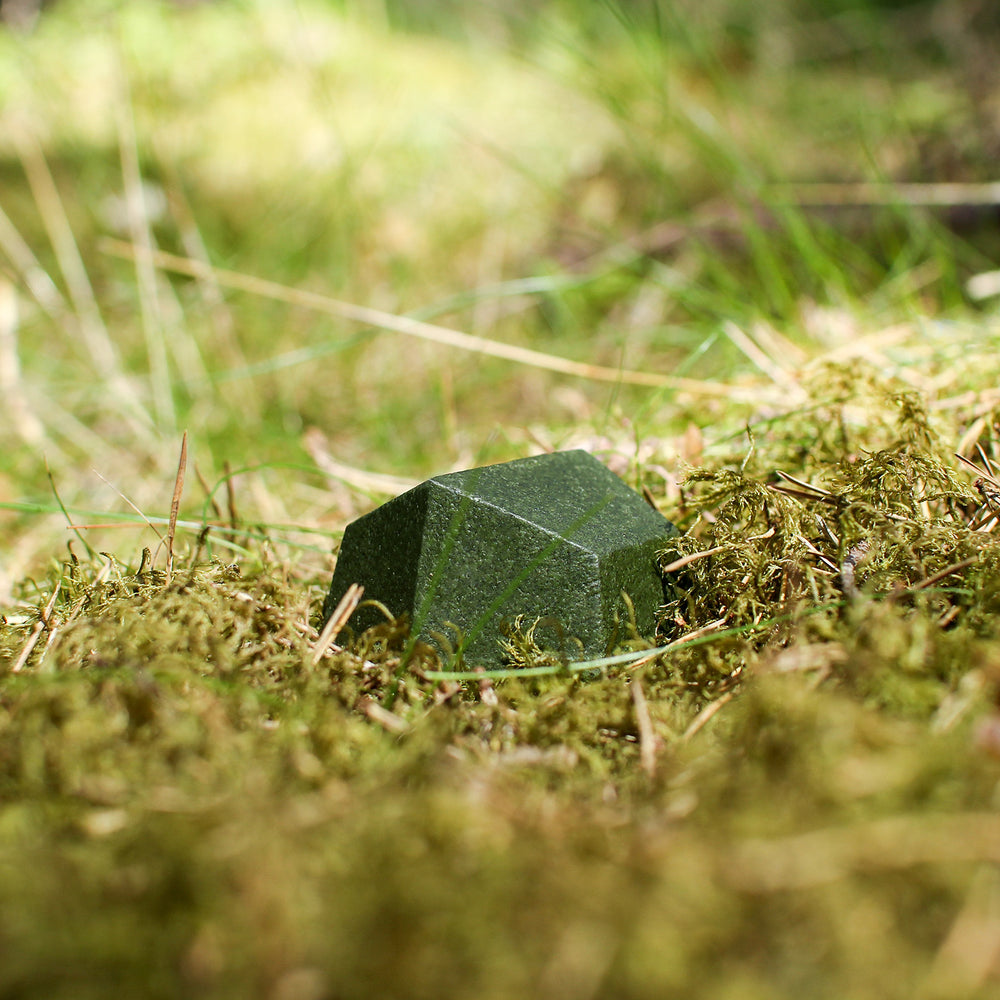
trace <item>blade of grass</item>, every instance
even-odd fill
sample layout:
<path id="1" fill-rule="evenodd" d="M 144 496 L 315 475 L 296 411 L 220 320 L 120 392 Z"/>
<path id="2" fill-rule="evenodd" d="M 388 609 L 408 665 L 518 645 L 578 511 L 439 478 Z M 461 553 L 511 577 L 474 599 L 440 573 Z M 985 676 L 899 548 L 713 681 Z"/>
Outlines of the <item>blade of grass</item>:
<path id="1" fill-rule="evenodd" d="M 128 504 L 148 527 L 155 533 L 162 543 L 163 537 L 155 527 L 152 520 L 146 516 L 139 506 L 120 490 L 110 481 L 100 473 L 95 471 L 96 475 L 118 495 L 123 500 Z"/>
<path id="2" fill-rule="evenodd" d="M 758 631 L 765 631 L 780 621 L 790 619 L 792 614 L 778 616 L 756 623 L 715 630 L 715 622 L 670 643 L 650 649 L 635 650 L 600 658 L 569 663 L 488 671 L 488 677 L 499 679 L 534 676 L 551 676 L 568 672 L 574 674 L 616 666 L 630 666 L 648 662 L 681 646 L 693 647 L 737 635 L 744 635 Z M 465 671 L 424 671 L 423 676 L 430 680 L 448 680 L 463 681 L 480 679 L 482 674 L 475 670 Z M 809 609 L 807 614 L 830 608 L 830 605 L 820 605 Z"/>

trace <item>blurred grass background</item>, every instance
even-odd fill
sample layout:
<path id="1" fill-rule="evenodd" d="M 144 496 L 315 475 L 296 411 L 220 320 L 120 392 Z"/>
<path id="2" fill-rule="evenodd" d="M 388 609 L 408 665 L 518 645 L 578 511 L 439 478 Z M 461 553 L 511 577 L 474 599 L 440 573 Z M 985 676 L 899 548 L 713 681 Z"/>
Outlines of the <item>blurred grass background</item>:
<path id="1" fill-rule="evenodd" d="M 243 492 L 251 519 L 339 526 L 367 498 L 344 493 L 331 505 L 303 435 L 317 427 L 330 455 L 349 466 L 412 477 L 524 453 L 584 433 L 626 442 L 676 434 L 690 423 L 708 430 L 741 399 L 724 387 L 762 374 L 728 330 L 775 330 L 778 350 L 803 363 L 875 330 L 928 318 L 978 321 L 962 282 L 998 259 L 996 205 L 960 195 L 932 211 L 899 197 L 880 205 L 805 207 L 795 183 L 988 182 L 996 159 L 998 127 L 994 9 L 978 3 L 747 2 L 341 3 L 76 3 L 66 0 L 0 35 L 0 190 L 6 279 L 19 319 L 6 338 L 6 445 L 0 458 L 4 501 L 52 501 L 45 462 L 72 508 L 127 510 L 94 469 L 141 507 L 163 510 L 181 429 L 191 432 L 193 458 L 211 486 L 230 468 L 266 467 Z M 338 320 L 309 308 L 170 274 L 106 253 L 108 236 L 288 285 L 578 361 L 711 382 L 705 392 L 645 388 L 567 377 Z M 5 572 L 7 594 L 38 546 L 28 540 Z M 4 516 L 7 537 L 38 532 L 45 519 Z M 127 551 L 137 543 L 120 532 L 105 544 Z"/>

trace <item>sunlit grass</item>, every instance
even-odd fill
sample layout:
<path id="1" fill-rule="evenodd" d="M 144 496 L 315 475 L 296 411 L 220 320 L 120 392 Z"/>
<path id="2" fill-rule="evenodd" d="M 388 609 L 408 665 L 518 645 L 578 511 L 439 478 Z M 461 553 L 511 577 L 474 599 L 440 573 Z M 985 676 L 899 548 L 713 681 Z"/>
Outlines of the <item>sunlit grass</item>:
<path id="1" fill-rule="evenodd" d="M 939 5 L 680 3 L 235 2 L 188 5 L 62 1 L 25 34 L 0 30 L 0 945 L 0 993 L 41 998 L 140 995 L 320 1000 L 325 997 L 988 997 L 996 988 L 997 544 L 971 521 L 987 494 L 953 455 L 997 458 L 1000 324 L 989 300 L 970 302 L 965 282 L 1000 254 L 990 220 L 992 35 L 969 13 Z M 554 448 L 589 448 L 681 527 L 674 569 L 681 591 L 660 629 L 599 660 L 457 674 L 391 622 L 367 636 L 321 635 L 321 609 L 341 532 L 351 518 L 429 475 Z M 182 493 L 175 486 L 182 433 L 190 440 Z"/>

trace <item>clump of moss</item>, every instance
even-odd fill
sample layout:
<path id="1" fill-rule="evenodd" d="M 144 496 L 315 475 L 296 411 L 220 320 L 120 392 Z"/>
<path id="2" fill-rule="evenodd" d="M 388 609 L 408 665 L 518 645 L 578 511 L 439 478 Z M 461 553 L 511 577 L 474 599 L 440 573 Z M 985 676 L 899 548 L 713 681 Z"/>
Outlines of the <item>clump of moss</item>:
<path id="1" fill-rule="evenodd" d="M 679 992 L 694 996 L 988 995 L 997 982 L 949 943 L 988 912 L 982 881 L 1000 830 L 993 808 L 1000 763 L 989 748 L 1000 683 L 996 540 L 968 523 L 979 498 L 963 483 L 917 402 L 866 377 L 874 408 L 869 430 L 851 429 L 851 452 L 802 459 L 802 416 L 757 429 L 750 454 L 726 456 L 687 477 L 675 560 L 681 596 L 668 615 L 675 634 L 701 638 L 607 666 L 585 681 L 554 661 L 545 673 L 529 626 L 511 640 L 537 672 L 492 672 L 457 681 L 395 621 L 322 651 L 314 648 L 325 579 L 299 578 L 263 556 L 252 573 L 213 563 L 166 577 L 71 561 L 37 591 L 34 609 L 0 625 L 6 667 L 0 682 L 0 911 L 0 992 L 49 997 L 99 997 L 114 989 L 153 995 L 296 997 L 581 995 L 644 998 Z M 961 993 L 944 989 L 955 969 L 971 987 Z M 27 660 L 19 654 L 38 627 L 40 636 Z"/>
<path id="2" fill-rule="evenodd" d="M 787 643 L 790 638 L 839 642 L 860 655 L 865 636 L 877 636 L 884 647 L 876 656 L 888 666 L 883 681 L 897 676 L 902 652 L 941 682 L 936 699 L 962 672 L 960 657 L 947 667 L 936 645 L 938 639 L 960 646 L 970 636 L 995 637 L 996 575 L 1000 546 L 992 533 L 975 530 L 970 521 L 982 499 L 960 478 L 955 461 L 932 428 L 925 408 L 913 393 L 880 388 L 869 374 L 862 383 L 872 407 L 867 436 L 854 429 L 851 453 L 808 462 L 809 480 L 788 452 L 788 428 L 753 438 L 741 468 L 695 469 L 685 478 L 687 530 L 676 546 L 684 564 L 674 579 L 679 599 L 664 610 L 665 625 L 676 634 L 714 622 L 748 630 L 743 649 Z M 733 664 L 711 663 L 696 655 L 690 682 L 710 685 L 734 674 Z M 852 654 L 831 669 L 843 678 L 872 675 L 858 667 Z M 844 426 L 843 408 L 857 399 L 847 392 L 839 408 L 827 401 L 825 419 Z M 935 641 L 925 653 L 916 653 L 925 624 Z M 902 629 L 895 654 L 888 651 L 895 620 Z M 833 389 L 843 387 L 844 371 L 834 371 Z"/>

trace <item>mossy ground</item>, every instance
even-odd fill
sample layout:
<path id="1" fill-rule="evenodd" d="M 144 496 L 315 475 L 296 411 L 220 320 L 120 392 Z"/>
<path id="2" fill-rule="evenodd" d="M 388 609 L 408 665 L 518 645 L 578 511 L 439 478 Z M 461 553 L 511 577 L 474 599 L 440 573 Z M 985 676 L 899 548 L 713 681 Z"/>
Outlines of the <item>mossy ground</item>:
<path id="1" fill-rule="evenodd" d="M 1 226 L 3 293 L 16 292 L 21 319 L 0 313 L 4 424 L 0 649 L 0 997 L 435 997 L 988 998 L 1000 992 L 1000 535 L 977 514 L 991 490 L 954 456 L 1000 460 L 1000 323 L 964 293 L 968 277 L 991 268 L 998 241 L 991 226 L 898 202 L 847 220 L 781 201 L 774 185 L 798 180 L 954 180 L 979 197 L 995 158 L 989 23 L 965 22 L 959 5 L 772 5 L 584 5 L 556 1 L 473 15 L 445 4 L 101 5 L 95 32 L 93 5 L 58 5 L 31 33 L 2 35 L 2 208 L 24 243 Z M 346 521 L 410 480 L 534 449 L 587 445 L 678 523 L 678 601 L 664 609 L 661 643 L 583 678 L 561 665 L 457 681 L 395 629 L 315 648 L 337 540 Z M 307 290 L 426 319 L 567 360 L 688 379 L 656 387 L 616 384 L 352 326 L 297 293 Z M 103 252 L 124 187 L 128 239 L 288 284 L 251 298 L 203 276 L 172 280 Z M 181 427 L 190 430 L 191 452 L 169 573 L 165 540 Z M 165 198 L 161 215 L 135 197 L 140 174 Z"/>

